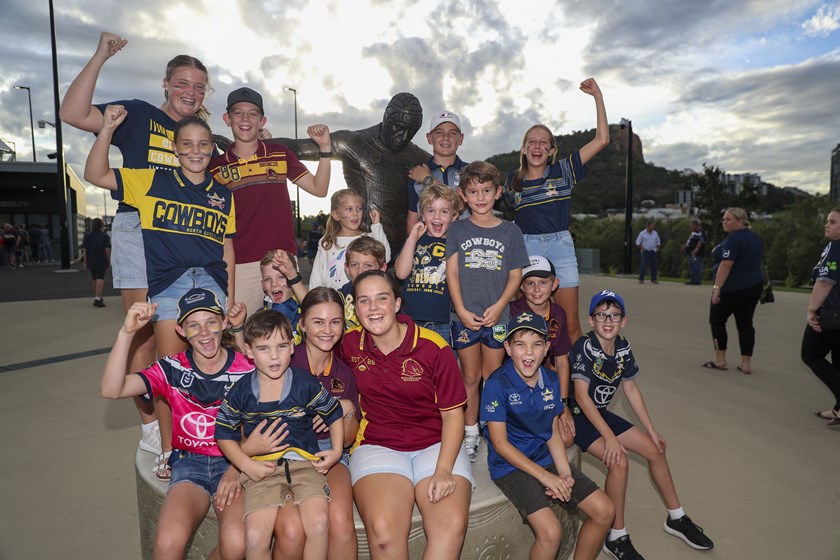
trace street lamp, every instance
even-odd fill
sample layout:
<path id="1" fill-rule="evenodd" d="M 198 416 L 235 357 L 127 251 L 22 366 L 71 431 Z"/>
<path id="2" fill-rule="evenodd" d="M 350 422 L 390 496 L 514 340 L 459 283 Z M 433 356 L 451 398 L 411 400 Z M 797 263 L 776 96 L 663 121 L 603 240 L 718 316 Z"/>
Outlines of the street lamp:
<path id="1" fill-rule="evenodd" d="M 54 128 L 56 127 L 56 124 L 52 122 L 44 120 L 39 120 L 38 123 L 39 129 L 45 129 L 47 124 L 48 124 Z"/>
<path id="2" fill-rule="evenodd" d="M 14 89 L 22 90 L 26 90 L 28 95 L 29 106 L 30 120 L 30 125 L 32 142 L 33 158 L 33 162 L 37 162 L 36 155 L 35 143 L 34 134 L 33 115 L 31 97 L 31 90 L 29 86 L 25 86 L 15 85 Z"/>
<path id="3" fill-rule="evenodd" d="M 300 188 L 296 183 L 296 237 L 301 238 L 301 217 L 300 194 Z M 289 87 L 284 87 L 284 91 L 291 91 L 294 96 L 294 119 L 295 139 L 298 140 L 298 129 L 297 106 L 297 92 L 295 88 Z"/>
<path id="4" fill-rule="evenodd" d="M 620 129 L 627 129 L 627 153 L 626 176 L 625 206 L 624 265 L 624 274 L 629 275 L 632 269 L 632 249 L 633 245 L 632 234 L 632 216 L 633 210 L 632 206 L 633 194 L 632 148 L 633 142 L 632 121 L 622 117 L 619 125 Z"/>
<path id="5" fill-rule="evenodd" d="M 70 268 L 70 250 L 71 242 L 69 234 L 68 216 L 70 212 L 68 205 L 66 164 L 64 156 L 61 120 L 55 122 L 57 170 L 57 193 L 59 204 L 59 228 L 61 251 L 61 272 L 68 272 L 76 270 Z M 58 117 L 60 108 L 59 78 L 57 56 L 57 46 L 54 5 L 54 0 L 49 0 L 48 4 L 50 20 L 51 52 L 53 87 L 54 114 Z"/>

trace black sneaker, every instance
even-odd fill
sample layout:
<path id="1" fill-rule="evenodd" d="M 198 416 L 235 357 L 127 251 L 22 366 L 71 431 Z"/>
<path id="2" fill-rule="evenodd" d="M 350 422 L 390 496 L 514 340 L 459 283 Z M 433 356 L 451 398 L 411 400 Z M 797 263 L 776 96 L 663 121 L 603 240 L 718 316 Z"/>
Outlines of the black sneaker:
<path id="1" fill-rule="evenodd" d="M 103 300 L 97 300 L 95 299 L 92 306 L 100 308 L 107 306 L 106 305 Z"/>
<path id="2" fill-rule="evenodd" d="M 669 516 L 666 520 L 664 527 L 665 532 L 681 539 L 689 546 L 696 549 L 703 550 L 713 549 L 714 543 L 705 535 L 703 529 L 695 524 L 686 514 L 677 520 L 672 520 Z"/>
<path id="3" fill-rule="evenodd" d="M 640 555 L 631 542 L 629 535 L 625 535 L 613 541 L 606 540 L 603 549 L 603 551 L 616 560 L 644 560 L 644 557 Z"/>

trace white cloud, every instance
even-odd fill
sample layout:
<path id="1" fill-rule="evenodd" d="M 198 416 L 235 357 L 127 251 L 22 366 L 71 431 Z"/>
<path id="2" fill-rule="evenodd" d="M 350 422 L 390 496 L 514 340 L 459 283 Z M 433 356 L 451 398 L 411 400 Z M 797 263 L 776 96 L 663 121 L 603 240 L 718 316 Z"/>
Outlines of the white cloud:
<path id="1" fill-rule="evenodd" d="M 814 15 L 803 23 L 801 27 L 808 36 L 825 37 L 840 28 L 840 4 L 824 5 L 820 7 Z"/>

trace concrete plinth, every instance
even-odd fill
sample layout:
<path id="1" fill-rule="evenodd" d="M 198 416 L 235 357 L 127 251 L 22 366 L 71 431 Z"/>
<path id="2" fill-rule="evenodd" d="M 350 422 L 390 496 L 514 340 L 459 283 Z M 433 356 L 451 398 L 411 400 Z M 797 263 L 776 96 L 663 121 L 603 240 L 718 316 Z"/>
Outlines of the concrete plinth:
<path id="1" fill-rule="evenodd" d="M 524 523 L 515 508 L 490 480 L 486 459 L 486 449 L 483 445 L 478 459 L 473 465 L 473 473 L 476 483 L 470 506 L 470 518 L 461 558 L 467 560 L 525 560 L 534 538 L 528 525 Z M 142 556 L 146 560 L 151 559 L 156 523 L 167 485 L 156 479 L 152 472 L 154 458 L 152 454 L 138 450 L 135 459 L 139 518 Z M 212 507 L 195 535 L 185 557 L 189 560 L 204 560 L 218 542 L 218 522 L 214 511 Z M 561 508 L 554 508 L 562 523 L 564 536 L 557 560 L 570 557 L 575 543 L 580 519 L 577 514 L 571 515 Z M 421 559 L 426 542 L 419 513 L 415 507 L 409 538 L 409 559 Z M 369 558 L 369 549 L 363 525 L 356 511 L 356 527 L 360 560 Z M 567 451 L 570 463 L 580 466 L 580 451 L 574 446 Z"/>

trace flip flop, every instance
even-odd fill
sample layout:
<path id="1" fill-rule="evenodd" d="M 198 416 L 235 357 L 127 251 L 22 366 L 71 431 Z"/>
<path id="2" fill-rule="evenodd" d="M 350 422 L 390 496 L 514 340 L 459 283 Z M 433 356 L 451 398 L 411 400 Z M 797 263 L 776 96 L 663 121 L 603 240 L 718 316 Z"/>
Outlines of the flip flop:
<path id="1" fill-rule="evenodd" d="M 742 369 L 740 365 L 735 367 L 737 368 L 736 369 L 744 374 L 750 375 L 753 372 L 750 370 L 746 370 Z"/>
<path id="2" fill-rule="evenodd" d="M 729 368 L 717 365 L 714 361 L 709 361 L 703 364 L 702 363 L 702 367 L 710 369 L 713 369 L 725 371 Z"/>
<path id="3" fill-rule="evenodd" d="M 837 417 L 837 416 L 833 409 L 828 409 L 830 410 L 820 411 L 814 412 L 814 415 L 819 418 L 826 420 L 832 420 Z"/>

